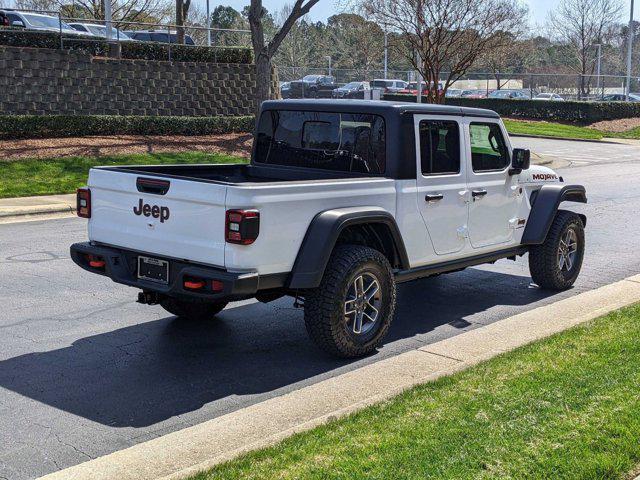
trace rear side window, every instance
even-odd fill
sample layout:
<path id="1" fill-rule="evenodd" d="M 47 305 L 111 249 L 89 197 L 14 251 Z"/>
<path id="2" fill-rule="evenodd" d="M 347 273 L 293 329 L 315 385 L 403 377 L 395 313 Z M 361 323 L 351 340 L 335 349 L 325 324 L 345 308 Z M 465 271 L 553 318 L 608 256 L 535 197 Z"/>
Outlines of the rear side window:
<path id="1" fill-rule="evenodd" d="M 385 173 L 385 127 L 383 118 L 378 115 L 300 111 L 268 110 L 262 113 L 258 126 L 254 161 L 259 163 L 310 168 L 377 175 Z"/>
<path id="2" fill-rule="evenodd" d="M 477 172 L 497 170 L 502 170 L 508 166 L 510 162 L 508 150 L 499 125 L 495 123 L 474 123 L 470 123 L 470 136 L 473 172 Z"/>
<path id="3" fill-rule="evenodd" d="M 423 120 L 419 123 L 421 166 L 423 175 L 432 175 L 455 174 L 460 172 L 460 136 L 458 123 L 453 121 L 441 121 Z"/>

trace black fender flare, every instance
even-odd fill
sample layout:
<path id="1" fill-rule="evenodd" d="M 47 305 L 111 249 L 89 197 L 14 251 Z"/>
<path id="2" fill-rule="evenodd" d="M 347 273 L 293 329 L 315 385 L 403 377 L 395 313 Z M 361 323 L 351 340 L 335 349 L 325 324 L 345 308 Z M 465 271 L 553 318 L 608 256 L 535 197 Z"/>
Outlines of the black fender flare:
<path id="1" fill-rule="evenodd" d="M 328 210 L 316 215 L 310 224 L 300 248 L 292 270 L 288 284 L 289 289 L 301 289 L 314 288 L 319 285 L 330 257 L 340 233 L 347 227 L 360 224 L 383 224 L 389 228 L 403 270 L 409 268 L 409 262 L 404 243 L 398 227 L 394 218 L 390 213 L 380 208 L 372 207 L 353 207 Z"/>
<path id="2" fill-rule="evenodd" d="M 583 185 L 573 185 L 554 184 L 550 185 L 544 185 L 538 190 L 522 237 L 521 244 L 526 245 L 538 245 L 544 242 L 555 216 L 561 202 L 568 201 L 582 203 L 587 203 L 586 191 Z M 586 224 L 586 216 L 580 215 L 585 226 Z"/>

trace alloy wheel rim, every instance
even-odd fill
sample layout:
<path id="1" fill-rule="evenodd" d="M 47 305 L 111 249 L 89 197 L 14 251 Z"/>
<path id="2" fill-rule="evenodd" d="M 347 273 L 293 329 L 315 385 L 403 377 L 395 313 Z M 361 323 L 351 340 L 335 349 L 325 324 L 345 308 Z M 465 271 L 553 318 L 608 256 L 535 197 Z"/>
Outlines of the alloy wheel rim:
<path id="1" fill-rule="evenodd" d="M 576 231 L 570 228 L 561 237 L 558 250 L 557 261 L 559 270 L 568 272 L 572 270 L 575 264 L 575 260 L 577 255 L 578 243 Z"/>
<path id="2" fill-rule="evenodd" d="M 351 283 L 348 290 L 344 304 L 344 318 L 346 326 L 353 334 L 358 335 L 366 334 L 372 330 L 379 319 L 382 302 L 382 291 L 378 280 L 372 273 L 363 273 L 355 277 Z"/>

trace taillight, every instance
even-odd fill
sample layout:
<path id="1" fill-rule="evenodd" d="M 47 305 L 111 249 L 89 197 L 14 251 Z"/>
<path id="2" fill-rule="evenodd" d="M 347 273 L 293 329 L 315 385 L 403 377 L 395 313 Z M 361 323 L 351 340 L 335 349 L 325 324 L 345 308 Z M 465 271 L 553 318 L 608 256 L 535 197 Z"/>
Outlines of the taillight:
<path id="1" fill-rule="evenodd" d="M 79 188 L 77 191 L 77 216 L 84 218 L 91 218 L 91 194 L 89 188 Z"/>
<path id="2" fill-rule="evenodd" d="M 89 266 L 93 268 L 98 269 L 104 270 L 106 265 L 106 263 L 103 257 L 91 255 L 92 254 L 86 254 L 85 257 Z"/>
<path id="3" fill-rule="evenodd" d="M 258 238 L 259 231 L 260 216 L 258 210 L 227 210 L 226 215 L 225 238 L 227 242 L 245 245 L 251 244 Z"/>

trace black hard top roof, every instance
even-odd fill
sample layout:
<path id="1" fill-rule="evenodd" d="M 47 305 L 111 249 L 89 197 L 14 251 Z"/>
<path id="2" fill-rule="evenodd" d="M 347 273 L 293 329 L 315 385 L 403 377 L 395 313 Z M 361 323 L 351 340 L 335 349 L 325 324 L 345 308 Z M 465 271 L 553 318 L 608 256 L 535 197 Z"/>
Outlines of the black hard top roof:
<path id="1" fill-rule="evenodd" d="M 331 99 L 288 99 L 265 101 L 262 105 L 262 110 L 307 110 L 333 112 L 364 113 L 390 115 L 399 115 L 407 113 L 465 116 L 499 118 L 498 114 L 491 110 L 447 105 L 429 104 L 420 104 L 408 102 L 387 101 L 381 100 Z"/>

